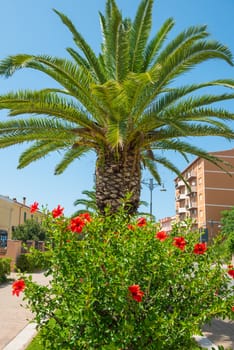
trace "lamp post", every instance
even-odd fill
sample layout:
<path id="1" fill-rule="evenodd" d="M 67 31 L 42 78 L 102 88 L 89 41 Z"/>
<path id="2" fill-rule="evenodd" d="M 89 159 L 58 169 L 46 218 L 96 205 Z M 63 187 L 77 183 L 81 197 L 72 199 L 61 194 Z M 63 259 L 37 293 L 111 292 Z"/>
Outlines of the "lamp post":
<path id="1" fill-rule="evenodd" d="M 143 181 L 141 182 L 149 188 L 150 192 L 150 216 L 152 219 L 152 194 L 155 187 L 160 186 L 161 186 L 161 185 L 157 184 L 153 182 L 153 178 L 151 178 L 150 177 L 149 182 Z M 160 191 L 166 191 L 166 187 L 165 189 L 164 184 L 162 184 L 162 185 L 162 189 L 161 187 Z"/>

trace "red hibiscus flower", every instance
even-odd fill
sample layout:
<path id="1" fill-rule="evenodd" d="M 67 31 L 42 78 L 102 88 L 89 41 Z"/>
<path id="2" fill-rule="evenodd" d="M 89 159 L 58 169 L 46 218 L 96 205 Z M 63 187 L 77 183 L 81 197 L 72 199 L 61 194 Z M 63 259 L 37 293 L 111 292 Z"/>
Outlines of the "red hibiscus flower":
<path id="1" fill-rule="evenodd" d="M 185 241 L 184 237 L 174 237 L 174 240 L 173 245 L 177 247 L 178 248 L 183 251 L 184 250 L 186 245 L 186 241 Z"/>
<path id="2" fill-rule="evenodd" d="M 234 313 L 234 306 L 232 306 L 232 310 Z"/>
<path id="3" fill-rule="evenodd" d="M 132 298 L 133 299 L 138 302 L 141 302 L 144 295 L 144 292 L 140 290 L 140 286 L 138 285 L 132 285 L 128 287 L 129 292 L 130 291 Z"/>
<path id="4" fill-rule="evenodd" d="M 228 270 L 227 272 L 233 279 L 234 277 L 234 268 L 232 268 Z"/>
<path id="5" fill-rule="evenodd" d="M 91 218 L 89 213 L 82 213 L 78 216 L 82 219 L 83 219 L 83 220 L 86 224 L 87 222 L 91 222 Z"/>
<path id="6" fill-rule="evenodd" d="M 55 219 L 56 218 L 60 216 L 63 215 L 64 208 L 59 205 L 58 204 L 57 208 L 53 209 L 52 211 L 52 215 Z"/>
<path id="7" fill-rule="evenodd" d="M 130 224 L 127 225 L 127 226 L 129 230 L 133 231 L 135 229 L 134 225 Z"/>
<path id="8" fill-rule="evenodd" d="M 12 295 L 16 295 L 18 297 L 21 291 L 22 293 L 23 291 L 24 290 L 26 285 L 25 284 L 24 280 L 20 279 L 20 280 L 15 281 L 12 286 Z"/>
<path id="9" fill-rule="evenodd" d="M 146 226 L 147 222 L 146 218 L 142 217 L 140 218 L 138 218 L 137 223 L 138 228 L 139 227 Z"/>
<path id="10" fill-rule="evenodd" d="M 71 219 L 69 227 L 68 227 L 72 232 L 81 233 L 85 224 L 84 220 L 79 216 L 76 217 Z"/>
<path id="11" fill-rule="evenodd" d="M 168 236 L 165 231 L 160 231 L 156 233 L 155 238 L 161 241 L 162 241 L 166 240 Z"/>
<path id="12" fill-rule="evenodd" d="M 30 212 L 33 213 L 37 211 L 38 209 L 39 203 L 35 201 L 30 207 Z"/>
<path id="13" fill-rule="evenodd" d="M 203 243 L 199 243 L 195 244 L 193 252 L 196 254 L 204 254 L 207 249 L 206 243 L 204 241 Z"/>

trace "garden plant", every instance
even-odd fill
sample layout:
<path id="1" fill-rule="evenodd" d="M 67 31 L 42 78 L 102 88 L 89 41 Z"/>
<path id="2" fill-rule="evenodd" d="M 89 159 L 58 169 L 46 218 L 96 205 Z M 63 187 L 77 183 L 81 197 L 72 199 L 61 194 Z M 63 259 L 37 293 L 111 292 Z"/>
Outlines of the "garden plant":
<path id="1" fill-rule="evenodd" d="M 106 206 L 111 206 L 113 213 L 117 210 L 123 198 L 131 191 L 129 211 L 134 214 L 139 206 L 142 169 L 147 168 L 157 183 L 162 183 L 158 165 L 165 167 L 181 178 L 177 160 L 170 158 L 171 151 L 180 157 L 187 160 L 190 155 L 204 158 L 222 167 L 224 166 L 220 160 L 193 143 L 194 139 L 209 136 L 232 140 L 234 135 L 231 125 L 234 118 L 233 111 L 229 111 L 222 102 L 234 99 L 232 72 L 226 77 L 206 81 L 186 80 L 192 83 L 181 83 L 183 76 L 189 74 L 192 69 L 213 60 L 233 67 L 233 56 L 228 47 L 213 39 L 205 25 L 192 25 L 179 32 L 174 32 L 175 22 L 173 18 L 166 19 L 156 32 L 152 31 L 153 0 L 140 0 L 134 19 L 124 17 L 115 0 L 106 0 L 105 13 L 99 13 L 101 27 L 102 41 L 99 52 L 95 52 L 69 18 L 58 10 L 54 10 L 74 38 L 74 47 L 68 47 L 66 59 L 43 54 L 38 55 L 25 53 L 8 56 L 0 61 L 0 75 L 9 78 L 19 70 L 32 69 L 50 78 L 51 85 L 41 89 L 31 89 L 6 92 L 0 95 L 0 109 L 9 112 L 10 119 L 0 121 L 0 149 L 24 143 L 27 147 L 20 156 L 18 168 L 22 168 L 56 151 L 62 156 L 55 169 L 55 174 L 60 174 L 74 161 L 86 155 L 90 152 L 94 152 L 96 157 L 95 184 L 97 209 L 104 214 Z"/>
<path id="2" fill-rule="evenodd" d="M 193 335 L 200 334 L 203 325 L 216 317 L 233 319 L 234 310 L 233 289 L 231 282 L 234 277 L 234 267 L 225 264 L 219 253 L 218 246 L 223 237 L 219 237 L 210 245 L 199 241 L 199 233 L 191 229 L 191 223 L 175 224 L 170 234 L 160 230 L 158 224 L 143 217 L 129 217 L 124 201 L 116 214 L 106 212 L 105 216 L 95 214 L 91 215 L 83 213 L 76 217 L 66 218 L 60 205 L 51 212 L 46 209 L 44 221 L 48 239 L 47 249 L 51 252 L 50 264 L 45 273 L 51 277 L 47 286 L 38 285 L 23 274 L 13 283 L 13 294 L 23 293 L 28 306 L 34 314 L 34 320 L 37 324 L 44 349 L 65 349 L 77 350 L 82 349 L 131 350 L 148 349 L 187 350 L 193 348 Z M 34 205 L 33 210 L 38 208 Z"/>
<path id="3" fill-rule="evenodd" d="M 11 260 L 10 258 L 2 258 L 1 256 L 0 261 L 0 283 L 4 282 L 7 280 L 7 276 L 10 274 L 11 266 L 10 268 Z"/>

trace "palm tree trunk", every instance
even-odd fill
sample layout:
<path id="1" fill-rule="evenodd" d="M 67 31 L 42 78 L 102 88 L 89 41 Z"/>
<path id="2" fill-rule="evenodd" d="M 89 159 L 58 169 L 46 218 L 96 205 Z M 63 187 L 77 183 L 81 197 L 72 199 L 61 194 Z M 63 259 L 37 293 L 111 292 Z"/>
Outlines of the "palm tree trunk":
<path id="1" fill-rule="evenodd" d="M 96 195 L 97 207 L 102 214 L 105 214 L 105 208 L 109 207 L 111 212 L 112 213 L 116 212 L 128 193 L 131 193 L 131 197 L 126 204 L 126 209 L 129 214 L 135 214 L 139 206 L 141 185 L 140 184 L 141 179 L 140 156 L 133 151 L 119 152 L 117 156 L 115 152 L 106 151 L 98 155 L 96 166 Z"/>

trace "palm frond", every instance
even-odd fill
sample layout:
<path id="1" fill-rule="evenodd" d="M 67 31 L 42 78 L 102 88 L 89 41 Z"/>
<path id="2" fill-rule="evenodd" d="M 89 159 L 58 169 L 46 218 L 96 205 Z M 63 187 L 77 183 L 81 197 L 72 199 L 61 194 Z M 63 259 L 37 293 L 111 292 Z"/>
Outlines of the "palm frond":
<path id="1" fill-rule="evenodd" d="M 187 113 L 194 111 L 199 107 L 210 105 L 220 101 L 231 100 L 234 98 L 234 91 L 233 93 L 229 93 L 216 95 L 208 95 L 204 94 L 201 96 L 192 96 L 185 99 L 183 99 L 172 107 L 171 108 L 167 108 L 160 112 L 161 113 L 163 114 L 165 110 L 165 114 L 170 113 L 173 109 L 174 113 L 182 114 L 180 113 L 183 111 L 187 111 Z M 232 119 L 231 114 L 232 113 L 226 113 L 230 115 L 230 119 Z M 214 107 L 214 111 L 216 110 Z"/>
<path id="2" fill-rule="evenodd" d="M 123 146 L 126 142 L 126 127 L 125 123 L 121 123 L 121 121 L 110 121 L 108 127 L 106 134 L 106 138 L 108 142 L 113 149 L 115 148 L 117 149 L 118 147 L 123 148 Z"/>
<path id="3" fill-rule="evenodd" d="M 219 80 L 210 81 L 198 84 L 194 84 L 173 88 L 169 88 L 165 90 L 162 94 L 160 94 L 156 100 L 152 102 L 147 110 L 144 114 L 147 119 L 151 113 L 155 115 L 163 111 L 168 107 L 177 105 L 181 101 L 185 101 L 186 96 L 203 89 L 209 87 L 213 87 L 213 88 L 217 86 L 227 88 L 234 89 L 234 79 L 225 79 Z M 217 98 L 223 95 L 209 95 L 209 104 L 217 101 L 211 101 L 211 96 L 215 96 Z M 205 95 L 200 96 L 203 98 Z M 232 95 L 229 96 L 232 98 Z"/>
<path id="4" fill-rule="evenodd" d="M 144 71 L 148 70 L 151 66 L 155 57 L 158 53 L 167 37 L 168 34 L 173 27 L 174 26 L 174 22 L 173 18 L 168 18 L 157 33 L 151 40 L 147 46 L 145 50 L 144 57 L 144 62 L 143 71 Z"/>
<path id="5" fill-rule="evenodd" d="M 103 42 L 102 49 L 102 58 L 105 66 L 105 70 L 108 76 L 108 79 L 116 79 L 116 57 L 118 57 L 120 39 L 119 36 L 123 23 L 121 14 L 114 0 L 107 0 L 106 7 L 106 11 L 105 16 L 102 15 L 100 16 L 102 25 Z"/>
<path id="6" fill-rule="evenodd" d="M 70 122 L 80 126 L 91 128 L 98 132 L 98 128 L 95 123 L 97 122 L 101 124 L 104 123 L 102 118 L 102 114 L 96 114 L 97 118 L 95 121 L 87 112 L 80 108 L 80 105 L 73 100 L 69 100 L 60 96 L 55 93 L 48 93 L 48 89 L 44 90 L 38 91 L 19 91 L 16 93 L 11 93 L 4 95 L 0 96 L 0 109 L 9 109 L 9 116 L 15 116 L 25 114 L 29 114 L 46 115 L 51 117 L 55 117 L 59 119 L 63 119 Z"/>
<path id="7" fill-rule="evenodd" d="M 210 59 L 220 59 L 225 61 L 231 65 L 233 65 L 232 60 L 232 56 L 230 50 L 225 46 L 216 41 L 199 41 L 193 44 L 187 48 L 180 49 L 174 52 L 173 55 L 169 56 L 163 61 L 163 67 L 161 78 L 159 81 L 158 87 L 162 88 L 162 87 L 167 85 L 177 76 L 190 70 L 199 64 Z M 157 60 L 157 64 L 158 63 L 162 62 L 161 60 Z"/>
<path id="8" fill-rule="evenodd" d="M 73 24 L 69 18 L 64 14 L 54 9 L 54 12 L 59 16 L 62 21 L 67 27 L 73 35 L 73 37 L 74 41 L 81 50 L 89 63 L 90 67 L 95 73 L 100 83 L 103 83 L 105 80 L 105 76 L 103 71 L 102 70 L 98 60 L 94 52 L 79 32 L 78 32 Z"/>
<path id="9" fill-rule="evenodd" d="M 108 118 L 118 120 L 121 118 L 126 118 L 126 115 L 129 113 L 128 98 L 121 84 L 113 80 L 111 80 L 102 85 L 92 85 L 92 92 L 99 102 L 99 103 L 105 111 L 108 116 Z"/>
<path id="10" fill-rule="evenodd" d="M 27 166 L 33 162 L 46 157 L 49 153 L 56 151 L 60 149 L 65 149 L 66 144 L 64 141 L 60 142 L 55 142 L 53 139 L 52 141 L 48 140 L 44 141 L 45 140 L 41 141 L 34 142 L 32 146 L 28 148 L 20 155 L 19 160 L 18 169 L 21 169 Z"/>
<path id="11" fill-rule="evenodd" d="M 130 41 L 131 49 L 131 58 L 130 71 L 135 72 L 141 72 L 142 68 L 145 49 L 149 36 L 152 24 L 152 12 L 153 0 L 142 0 L 139 6 L 134 20 L 132 26 Z"/>
<path id="12" fill-rule="evenodd" d="M 86 70 L 90 73 L 91 73 L 90 68 L 90 66 L 88 62 L 84 59 L 82 55 L 80 55 L 77 51 L 72 48 L 70 48 L 70 47 L 66 49 L 67 51 L 75 61 L 79 67 L 81 66 L 82 68 Z"/>
<path id="13" fill-rule="evenodd" d="M 55 169 L 55 175 L 58 175 L 64 172 L 69 165 L 74 161 L 80 158 L 86 154 L 90 151 L 90 147 L 84 146 L 81 146 L 77 147 L 68 149 L 63 158 L 57 165 Z"/>
<path id="14" fill-rule="evenodd" d="M 157 57 L 157 62 L 163 62 L 168 59 L 169 59 L 174 56 L 177 52 L 182 51 L 182 52 L 190 47 L 196 42 L 208 37 L 207 26 L 205 25 L 199 25 L 197 26 L 191 26 L 181 32 L 173 39 L 169 42 Z"/>
<path id="15" fill-rule="evenodd" d="M 145 169 L 146 168 L 147 168 L 152 176 L 153 176 L 154 179 L 160 186 L 162 182 L 162 180 L 158 170 L 157 163 L 153 160 L 147 157 L 147 152 L 144 152 L 142 156 L 142 160 L 141 161 Z"/>
<path id="16" fill-rule="evenodd" d="M 130 52 L 129 39 L 129 32 L 128 23 L 129 22 L 120 24 L 117 33 L 116 41 L 115 66 L 115 79 L 120 82 L 122 82 L 126 77 L 129 71 Z"/>
<path id="17" fill-rule="evenodd" d="M 224 138 L 228 140 L 232 140 L 234 138 L 234 134 L 232 128 L 226 125 L 226 129 L 220 129 L 219 127 L 206 125 L 201 125 L 200 123 L 188 124 L 184 124 L 184 131 L 180 132 L 179 128 L 175 129 L 168 126 L 154 131 L 149 132 L 147 136 L 144 139 L 143 147 L 146 147 L 152 143 L 157 142 L 164 140 L 178 138 L 183 137 L 186 133 L 186 137 L 194 136 L 201 137 L 214 136 L 218 136 Z"/>
<path id="18" fill-rule="evenodd" d="M 47 55 L 33 56 L 35 55 L 16 55 L 14 56 L 10 56 L 0 62 L 0 73 L 6 77 L 13 74 L 16 70 L 24 68 L 31 68 L 41 72 L 49 76 L 57 82 L 64 87 L 63 94 L 69 94 L 79 100 L 83 104 L 87 106 L 91 104 L 90 99 L 95 107 L 96 102 L 90 98 L 90 86 L 94 81 L 91 75 L 87 70 L 83 69 L 79 69 L 77 65 L 68 60 L 64 59 L 60 59 L 55 57 L 51 57 Z M 62 93 L 62 90 L 59 91 Z"/>
<path id="19" fill-rule="evenodd" d="M 25 142 L 29 142 L 37 140 L 51 141 L 52 138 L 54 142 L 64 143 L 64 146 L 72 143 L 76 139 L 72 131 L 64 128 L 45 128 L 45 125 L 49 126 L 49 123 L 37 120 L 38 121 L 30 120 L 17 120 L 12 123 L 8 122 L 4 123 L 0 123 L 0 148 L 5 148 L 15 144 L 20 144 Z M 5 129 L 1 127 L 5 125 Z"/>

